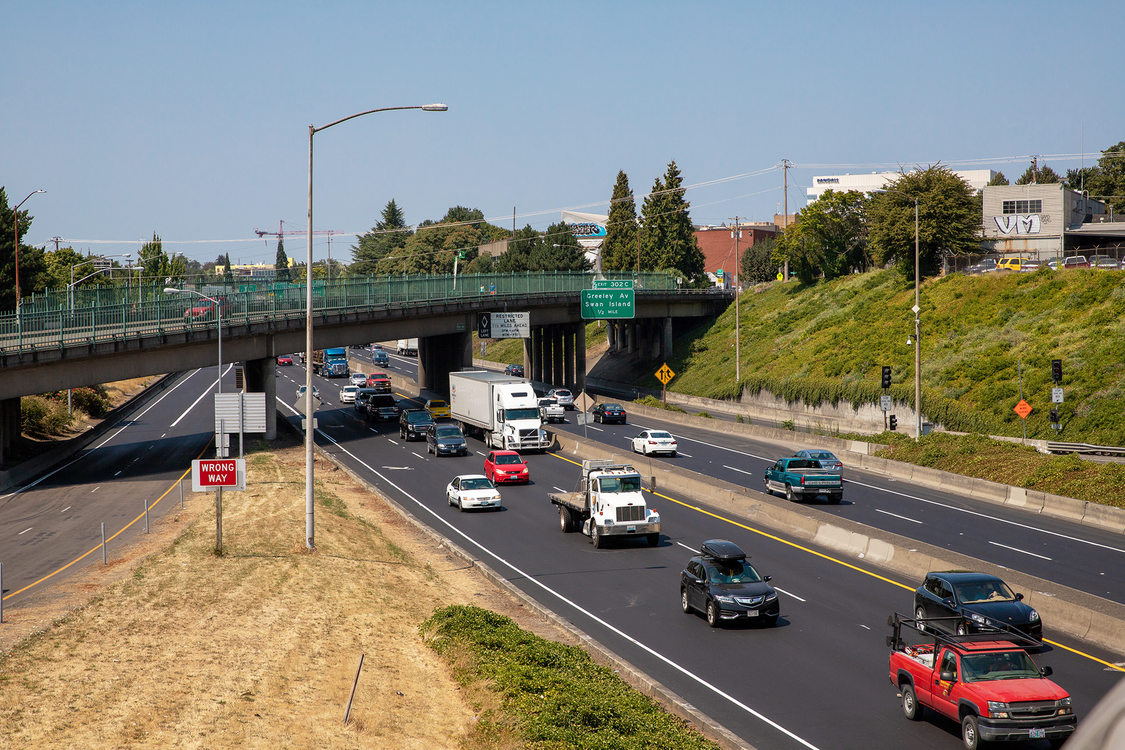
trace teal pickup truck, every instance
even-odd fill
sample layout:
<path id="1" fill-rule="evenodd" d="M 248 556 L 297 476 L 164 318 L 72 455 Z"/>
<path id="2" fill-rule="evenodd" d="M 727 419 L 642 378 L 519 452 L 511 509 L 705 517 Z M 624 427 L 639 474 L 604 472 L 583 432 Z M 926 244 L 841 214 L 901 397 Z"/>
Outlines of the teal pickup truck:
<path id="1" fill-rule="evenodd" d="M 796 457 L 779 458 L 765 473 L 766 494 L 783 493 L 789 501 L 823 495 L 833 504 L 839 504 L 843 498 L 842 473 L 821 468 L 818 460 Z"/>

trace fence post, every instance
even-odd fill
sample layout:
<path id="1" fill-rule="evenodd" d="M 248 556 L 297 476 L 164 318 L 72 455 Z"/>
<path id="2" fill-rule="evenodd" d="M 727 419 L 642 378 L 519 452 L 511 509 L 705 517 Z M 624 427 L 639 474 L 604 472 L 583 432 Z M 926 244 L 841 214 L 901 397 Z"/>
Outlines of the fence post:
<path id="1" fill-rule="evenodd" d="M 105 527 L 104 522 L 101 522 L 102 553 L 103 561 L 103 565 L 107 564 L 106 550 L 106 546 Z"/>
<path id="2" fill-rule="evenodd" d="M 183 477 L 181 477 L 178 484 L 179 484 L 180 506 L 181 510 L 183 509 L 184 505 Z"/>
<path id="3" fill-rule="evenodd" d="M 149 532 L 149 505 L 147 499 L 143 499 L 144 505 L 145 529 L 145 533 L 148 534 Z"/>

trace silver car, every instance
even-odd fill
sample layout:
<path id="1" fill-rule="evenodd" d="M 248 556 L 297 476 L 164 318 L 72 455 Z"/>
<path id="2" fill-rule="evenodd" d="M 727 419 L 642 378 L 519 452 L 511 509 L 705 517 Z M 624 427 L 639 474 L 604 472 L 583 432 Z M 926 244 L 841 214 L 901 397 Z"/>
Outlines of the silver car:
<path id="1" fill-rule="evenodd" d="M 552 398 L 562 407 L 569 410 L 574 408 L 574 396 L 570 390 L 563 388 L 555 388 L 548 392 L 547 397 Z"/>

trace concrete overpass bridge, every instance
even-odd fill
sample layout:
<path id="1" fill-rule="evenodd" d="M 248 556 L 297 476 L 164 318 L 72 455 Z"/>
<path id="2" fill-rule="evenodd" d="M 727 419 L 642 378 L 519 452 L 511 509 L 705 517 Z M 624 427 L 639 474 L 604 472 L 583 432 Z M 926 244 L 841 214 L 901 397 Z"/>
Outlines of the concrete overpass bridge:
<path id="1" fill-rule="evenodd" d="M 313 283 L 314 347 L 319 349 L 403 338 L 419 338 L 419 385 L 440 393 L 448 393 L 448 373 L 471 365 L 476 314 L 485 311 L 529 311 L 532 337 L 523 341 L 526 373 L 535 380 L 583 390 L 585 373 L 585 321 L 581 318 L 580 291 L 592 287 L 592 273 L 550 272 L 449 276 L 387 276 Z M 0 315 L 0 465 L 19 431 L 19 397 L 217 364 L 218 321 L 212 316 L 199 321 L 186 313 L 201 302 L 196 295 L 163 293 L 163 287 L 137 290 L 100 289 L 74 299 L 62 293 L 46 293 L 23 303 L 20 316 Z M 199 286 L 197 292 L 225 300 L 221 323 L 223 363 L 244 362 L 245 390 L 265 393 L 269 404 L 276 394 L 274 361 L 278 355 L 305 350 L 306 293 L 304 284 L 261 284 L 241 287 Z M 674 276 L 664 273 L 608 274 L 608 278 L 635 280 L 635 318 L 609 321 L 610 347 L 670 357 L 677 330 L 722 311 L 732 298 L 730 291 L 680 289 Z M 275 430 L 275 411 L 268 408 L 269 438 Z"/>

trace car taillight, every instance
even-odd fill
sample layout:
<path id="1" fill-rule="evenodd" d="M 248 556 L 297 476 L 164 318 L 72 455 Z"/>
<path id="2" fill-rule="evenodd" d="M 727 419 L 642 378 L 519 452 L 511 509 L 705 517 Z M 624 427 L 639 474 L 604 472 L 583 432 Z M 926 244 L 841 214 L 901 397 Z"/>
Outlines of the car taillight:
<path id="1" fill-rule="evenodd" d="M 805 484 L 805 478 L 803 475 L 800 479 L 800 484 L 803 485 Z"/>

